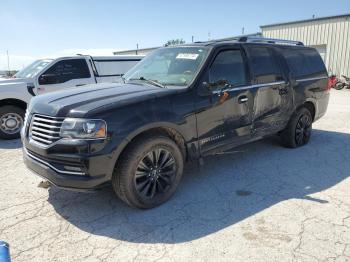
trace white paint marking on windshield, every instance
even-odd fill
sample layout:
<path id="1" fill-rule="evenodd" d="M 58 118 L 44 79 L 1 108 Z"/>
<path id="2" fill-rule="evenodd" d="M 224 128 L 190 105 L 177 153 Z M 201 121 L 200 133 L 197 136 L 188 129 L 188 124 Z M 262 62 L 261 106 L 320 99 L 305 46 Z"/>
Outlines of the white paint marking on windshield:
<path id="1" fill-rule="evenodd" d="M 198 58 L 199 54 L 189 53 L 179 53 L 176 57 L 176 59 L 183 59 L 196 60 Z"/>

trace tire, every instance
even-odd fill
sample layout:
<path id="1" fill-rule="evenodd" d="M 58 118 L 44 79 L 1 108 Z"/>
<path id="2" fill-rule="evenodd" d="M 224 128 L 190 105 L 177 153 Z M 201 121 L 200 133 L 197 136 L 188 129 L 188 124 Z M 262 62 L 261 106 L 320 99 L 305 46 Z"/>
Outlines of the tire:
<path id="1" fill-rule="evenodd" d="M 289 148 L 295 148 L 300 147 L 306 145 L 309 141 L 311 136 L 312 130 L 312 116 L 310 112 L 307 108 L 303 107 L 295 112 L 291 118 L 286 128 L 282 131 L 281 136 L 282 141 L 283 145 Z"/>
<path id="2" fill-rule="evenodd" d="M 16 106 L 8 105 L 0 107 L 0 138 L 9 140 L 10 139 L 16 139 L 20 137 L 20 131 L 23 125 L 24 121 L 25 112 L 23 109 Z"/>
<path id="3" fill-rule="evenodd" d="M 334 85 L 334 89 L 338 90 L 342 90 L 345 86 L 345 84 L 340 82 L 339 82 Z"/>
<path id="4" fill-rule="evenodd" d="M 161 135 L 142 137 L 133 142 L 123 153 L 116 167 L 112 177 L 112 182 L 113 188 L 118 197 L 127 204 L 132 207 L 146 209 L 153 208 L 167 201 L 174 193 L 182 177 L 184 161 L 183 156 L 177 144 L 168 137 Z"/>

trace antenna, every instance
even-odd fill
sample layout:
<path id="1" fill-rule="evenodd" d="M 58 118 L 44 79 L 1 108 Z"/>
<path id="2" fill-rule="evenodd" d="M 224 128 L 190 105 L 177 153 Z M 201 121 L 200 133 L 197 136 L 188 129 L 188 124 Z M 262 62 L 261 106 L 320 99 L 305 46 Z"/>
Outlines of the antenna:
<path id="1" fill-rule="evenodd" d="M 8 50 L 6 51 L 7 55 L 7 60 L 8 72 L 8 76 L 10 73 L 10 65 L 9 54 Z"/>

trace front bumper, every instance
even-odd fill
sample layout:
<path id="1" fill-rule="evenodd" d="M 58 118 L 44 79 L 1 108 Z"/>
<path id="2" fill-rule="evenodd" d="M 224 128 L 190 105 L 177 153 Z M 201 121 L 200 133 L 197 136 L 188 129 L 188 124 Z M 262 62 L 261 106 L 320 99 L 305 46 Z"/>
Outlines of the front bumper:
<path id="1" fill-rule="evenodd" d="M 78 172 L 70 172 L 63 173 L 50 163 L 43 160 L 29 152 L 28 152 L 26 148 L 23 148 L 23 156 L 25 165 L 32 171 L 39 176 L 48 181 L 52 184 L 60 188 L 77 191 L 91 191 L 96 190 L 101 188 L 107 184 L 109 180 L 107 176 L 103 175 L 97 176 L 90 176 L 86 174 L 78 174 Z"/>

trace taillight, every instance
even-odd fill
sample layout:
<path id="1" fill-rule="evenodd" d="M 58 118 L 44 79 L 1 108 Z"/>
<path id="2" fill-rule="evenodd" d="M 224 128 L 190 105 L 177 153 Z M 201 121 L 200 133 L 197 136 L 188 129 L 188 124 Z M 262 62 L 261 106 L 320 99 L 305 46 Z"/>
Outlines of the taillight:
<path id="1" fill-rule="evenodd" d="M 329 91 L 333 88 L 336 83 L 337 79 L 336 76 L 333 75 L 329 77 L 328 80 L 327 87 L 327 91 Z"/>

